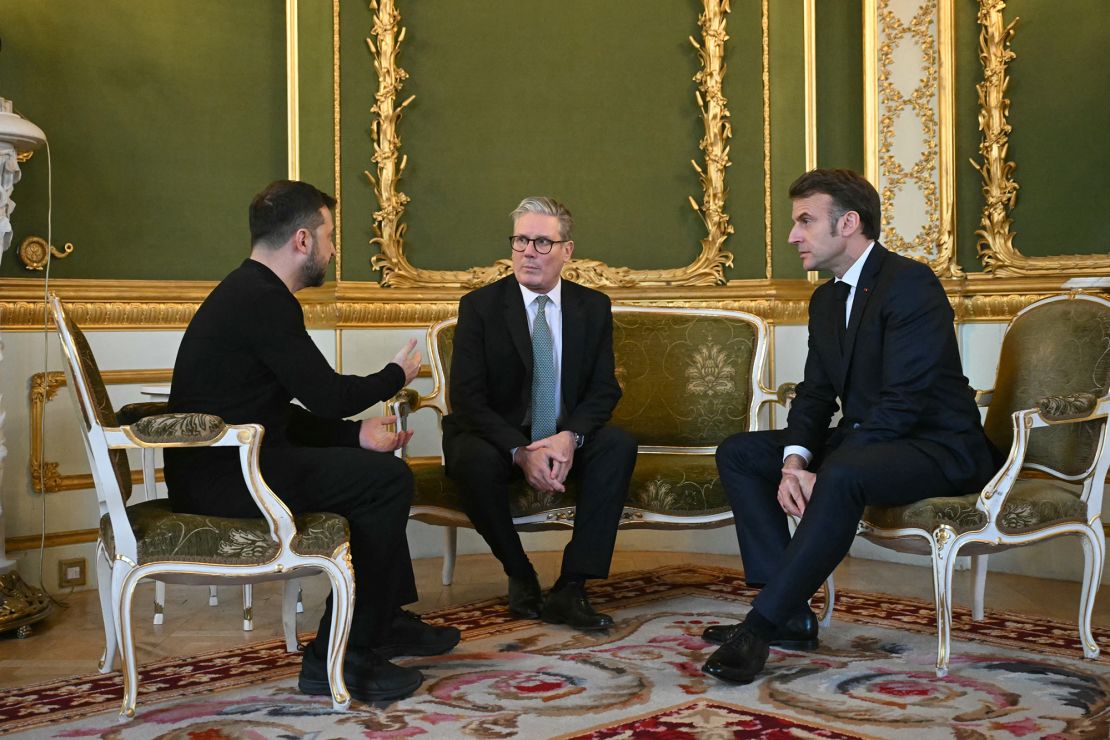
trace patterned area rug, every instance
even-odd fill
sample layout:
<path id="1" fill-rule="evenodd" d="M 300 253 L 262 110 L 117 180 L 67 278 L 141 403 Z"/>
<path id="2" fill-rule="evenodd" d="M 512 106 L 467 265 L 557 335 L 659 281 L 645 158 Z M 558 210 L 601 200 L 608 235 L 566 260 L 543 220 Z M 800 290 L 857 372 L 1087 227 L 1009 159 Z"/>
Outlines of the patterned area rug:
<path id="1" fill-rule="evenodd" d="M 0 732 L 39 737 L 142 738 L 340 738 L 344 737 L 501 738 L 653 738 L 800 737 L 1105 738 L 1110 736 L 1110 659 L 1082 660 L 1074 625 L 994 611 L 975 624 L 966 610 L 955 610 L 951 673 L 946 679 L 936 679 L 933 605 L 915 600 L 852 592 L 839 594 L 833 627 L 823 632 L 820 649 L 811 653 L 773 649 L 766 673 L 749 686 L 728 686 L 700 673 L 699 667 L 713 647 L 697 637 L 706 625 L 733 621 L 754 595 L 740 573 L 715 567 L 673 567 L 620 575 L 591 588 L 592 601 L 615 615 L 618 624 L 607 634 L 583 635 L 569 629 L 509 618 L 500 599 L 445 609 L 425 616 L 461 627 L 465 641 L 450 655 L 405 661 L 424 670 L 426 683 L 414 697 L 387 705 L 353 703 L 349 713 L 334 713 L 327 698 L 302 696 L 295 688 L 300 656 L 285 653 L 279 640 L 196 657 L 161 661 L 143 668 L 137 718 L 123 724 L 116 718 L 121 694 L 119 674 L 85 676 L 0 692 Z M 1110 629 L 1095 630 L 1100 644 L 1110 648 Z"/>

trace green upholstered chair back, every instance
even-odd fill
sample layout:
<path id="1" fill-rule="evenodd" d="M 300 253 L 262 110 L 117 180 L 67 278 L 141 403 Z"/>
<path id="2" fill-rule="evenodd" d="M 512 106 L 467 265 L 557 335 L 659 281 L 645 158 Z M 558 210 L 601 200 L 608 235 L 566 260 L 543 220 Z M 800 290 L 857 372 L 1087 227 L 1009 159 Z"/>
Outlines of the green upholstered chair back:
<path id="1" fill-rule="evenodd" d="M 995 388 L 985 421 L 985 430 L 992 441 L 1002 450 L 1010 449 L 1012 440 L 1012 412 L 1034 407 L 1045 397 L 1089 393 L 1098 398 L 1106 395 L 1110 384 L 1110 303 L 1080 294 L 1047 299 L 1032 305 L 1015 318 L 1006 332 L 1001 351 Z M 1080 475 L 1093 464 L 1099 435 L 1100 421 L 1032 430 L 1025 461 L 1070 476 Z"/>
<path id="2" fill-rule="evenodd" d="M 91 429 L 93 422 L 102 427 L 117 427 L 117 419 L 95 358 L 84 334 L 68 314 L 62 304 L 58 301 L 55 318 L 64 324 L 72 340 L 74 351 L 62 353 L 72 358 L 72 374 L 77 382 L 83 383 L 86 393 L 75 392 L 86 430 Z M 109 450 L 109 455 L 117 482 L 124 501 L 129 499 L 132 489 L 132 484 L 129 464 L 125 450 Z M 87 408 L 89 402 L 93 408 Z"/>
<path id="3" fill-rule="evenodd" d="M 749 429 L 753 394 L 753 370 L 760 329 L 757 319 L 738 312 L 685 312 L 613 307 L 616 376 L 624 394 L 613 415 L 612 423 L 634 435 L 640 445 L 672 447 L 714 447 L 729 434 Z M 433 345 L 447 394 L 455 324 L 452 319 L 433 329 Z"/>
<path id="4" fill-rule="evenodd" d="M 631 433 L 641 445 L 684 447 L 714 447 L 729 434 L 748 429 L 753 392 L 752 371 L 758 335 L 757 325 L 730 315 L 707 313 L 655 313 L 614 309 L 614 332 L 613 341 L 617 379 L 624 394 L 614 413 L 612 423 Z"/>

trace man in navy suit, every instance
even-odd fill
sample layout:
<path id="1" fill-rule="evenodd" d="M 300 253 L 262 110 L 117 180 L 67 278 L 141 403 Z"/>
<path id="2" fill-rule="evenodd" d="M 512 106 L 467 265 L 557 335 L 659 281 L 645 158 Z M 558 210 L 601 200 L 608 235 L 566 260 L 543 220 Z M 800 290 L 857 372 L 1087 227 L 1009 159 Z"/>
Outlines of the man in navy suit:
<path id="1" fill-rule="evenodd" d="M 580 630 L 603 630 L 612 624 L 611 618 L 592 609 L 585 594 L 586 579 L 607 577 L 620 518 L 636 457 L 636 441 L 624 430 L 606 425 L 622 393 L 615 378 L 610 301 L 606 295 L 561 278 L 561 270 L 573 255 L 572 216 L 565 206 L 549 197 L 526 197 L 512 213 L 512 275 L 470 293 L 460 300 L 449 380 L 451 412 L 443 421 L 443 443 L 447 474 L 460 486 L 464 510 L 503 566 L 508 579 L 509 611 L 517 616 L 565 624 Z M 509 506 L 510 483 L 523 477 L 537 493 L 563 492 L 569 475 L 580 479 L 573 534 L 564 552 L 561 573 L 546 601 L 542 599 L 538 579 L 515 530 Z"/>
<path id="2" fill-rule="evenodd" d="M 806 270 L 828 270 L 835 278 L 817 288 L 810 301 L 808 353 L 804 373 L 789 411 L 786 429 L 735 434 L 718 446 L 717 465 L 733 511 L 748 584 L 763 587 L 742 624 L 706 628 L 704 639 L 723 644 L 703 666 L 704 672 L 727 681 L 749 683 L 765 666 L 771 644 L 806 650 L 817 646 L 817 621 L 807 602 L 849 550 L 865 506 L 901 506 L 927 497 L 960 495 L 981 489 L 997 469 L 997 453 L 984 435 L 972 390 L 963 374 L 954 331 L 953 313 L 940 283 L 928 266 L 885 250 L 877 241 L 881 220 L 879 195 L 865 178 L 848 170 L 816 170 L 804 174 L 790 186 L 793 226 L 790 235 Z M 793 539 L 788 533 L 788 514 L 801 518 Z M 838 408 L 843 415 L 835 427 L 829 426 Z"/>

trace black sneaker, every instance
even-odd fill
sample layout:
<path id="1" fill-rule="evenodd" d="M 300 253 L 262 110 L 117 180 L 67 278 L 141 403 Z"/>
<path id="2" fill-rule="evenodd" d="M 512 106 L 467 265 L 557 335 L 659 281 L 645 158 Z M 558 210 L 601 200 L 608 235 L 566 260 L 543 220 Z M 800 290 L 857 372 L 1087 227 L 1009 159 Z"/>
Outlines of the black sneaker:
<path id="1" fill-rule="evenodd" d="M 352 698 L 367 703 L 400 699 L 409 696 L 418 689 L 424 679 L 419 669 L 395 665 L 369 649 L 356 649 L 346 652 L 344 663 L 344 680 Z M 310 643 L 304 650 L 298 684 L 299 689 L 303 694 L 318 696 L 330 695 L 331 691 L 328 679 L 326 659 L 318 658 Z"/>
<path id="2" fill-rule="evenodd" d="M 399 656 L 429 656 L 447 653 L 459 643 L 461 635 L 457 628 L 449 626 L 433 626 L 423 621 L 420 616 L 401 608 L 394 616 L 383 645 L 375 648 L 375 652 L 387 659 Z"/>

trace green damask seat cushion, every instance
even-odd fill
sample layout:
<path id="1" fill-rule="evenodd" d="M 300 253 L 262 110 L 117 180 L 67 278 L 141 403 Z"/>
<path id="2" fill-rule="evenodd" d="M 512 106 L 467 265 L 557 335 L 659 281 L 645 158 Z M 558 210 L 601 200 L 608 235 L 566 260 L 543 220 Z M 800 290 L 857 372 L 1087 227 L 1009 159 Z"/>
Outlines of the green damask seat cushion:
<path id="1" fill-rule="evenodd" d="M 713 454 L 639 454 L 625 505 L 652 512 L 679 515 L 701 515 L 728 512 L 730 508 L 719 480 Z M 415 480 L 414 506 L 433 506 L 462 512 L 459 490 L 446 476 L 437 458 L 410 461 Z M 510 509 L 514 517 L 526 516 L 554 509 L 574 506 L 579 490 L 576 479 L 572 478 L 565 493 L 542 493 L 534 491 L 521 479 L 513 483 Z"/>
<path id="2" fill-rule="evenodd" d="M 177 561 L 216 564 L 260 564 L 273 560 L 279 548 L 271 538 L 266 520 L 219 517 L 174 513 L 167 499 L 140 502 L 127 508 L 130 523 L 137 540 L 139 564 Z M 292 550 L 299 555 L 316 555 L 330 557 L 338 547 L 349 540 L 349 527 L 344 517 L 330 513 L 309 513 L 293 517 L 298 534 L 292 539 Z M 110 557 L 115 558 L 115 543 L 108 515 L 103 515 L 100 524 L 100 533 Z"/>
<path id="3" fill-rule="evenodd" d="M 1073 521 L 1086 522 L 1086 504 L 1077 497 L 1075 487 L 1054 481 L 1041 479 L 1023 479 L 1016 482 L 1003 506 L 998 519 L 999 529 L 1011 535 L 1036 530 L 1052 524 Z M 901 507 L 867 507 L 863 519 L 871 525 L 883 529 L 918 528 L 931 532 L 944 523 L 961 533 L 978 529 L 986 524 L 986 516 L 974 507 L 979 494 L 970 494 L 965 496 L 929 498 Z"/>

